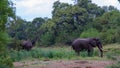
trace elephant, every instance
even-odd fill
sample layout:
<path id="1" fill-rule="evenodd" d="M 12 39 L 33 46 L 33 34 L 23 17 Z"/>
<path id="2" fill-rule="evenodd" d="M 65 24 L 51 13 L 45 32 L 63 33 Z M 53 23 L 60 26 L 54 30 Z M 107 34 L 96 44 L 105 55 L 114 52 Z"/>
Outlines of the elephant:
<path id="1" fill-rule="evenodd" d="M 101 41 L 99 40 L 101 39 L 95 38 L 78 38 L 76 39 L 72 42 L 72 48 L 77 54 L 78 56 L 80 53 L 80 51 L 86 50 L 88 52 L 88 56 L 91 56 L 89 55 L 93 52 L 93 48 L 97 46 L 101 53 L 101 57 L 103 57 L 103 52 L 102 47 L 103 49 Z"/>
<path id="2" fill-rule="evenodd" d="M 35 41 L 25 40 L 23 40 L 21 44 L 23 50 L 24 49 L 28 51 L 32 49 L 31 48 L 35 45 Z"/>

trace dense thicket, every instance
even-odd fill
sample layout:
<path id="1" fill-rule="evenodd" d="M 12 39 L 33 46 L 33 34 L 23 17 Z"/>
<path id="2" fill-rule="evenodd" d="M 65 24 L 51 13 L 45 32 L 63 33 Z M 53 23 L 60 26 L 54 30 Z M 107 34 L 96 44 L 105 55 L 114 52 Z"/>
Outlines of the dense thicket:
<path id="1" fill-rule="evenodd" d="M 119 40 L 120 34 L 120 28 L 119 30 L 120 24 L 120 11 L 119 11 L 115 8 L 112 6 L 106 7 L 108 6 L 100 7 L 95 4 L 90 1 L 92 0 L 74 0 L 75 2 L 75 4 L 74 5 L 66 3 L 62 3 L 58 1 L 54 2 L 53 6 L 52 17 L 51 19 L 47 18 L 44 18 L 38 17 L 29 22 L 24 20 L 19 17 L 17 17 L 17 19 L 15 23 L 11 22 L 13 24 L 10 24 L 7 31 L 8 31 L 8 33 L 13 39 L 18 40 L 28 39 L 32 40 L 36 40 L 37 42 L 36 44 L 39 46 L 48 46 L 56 44 L 63 44 L 67 43 L 76 38 L 81 37 L 96 37 L 100 38 L 103 42 L 104 43 L 108 43 L 106 44 L 113 43 L 120 43 L 120 38 Z"/>
<path id="2" fill-rule="evenodd" d="M 6 0 L 0 0 L 0 68 L 12 68 L 13 66 L 12 62 L 9 55 L 8 54 L 6 47 L 7 42 L 8 44 L 9 39 L 8 34 L 7 35 L 5 25 L 8 26 L 6 25 L 8 18 L 13 18 L 14 20 L 14 11 L 11 9 L 13 9 L 12 5 L 13 6 L 11 1 L 9 0 L 10 1 Z"/>

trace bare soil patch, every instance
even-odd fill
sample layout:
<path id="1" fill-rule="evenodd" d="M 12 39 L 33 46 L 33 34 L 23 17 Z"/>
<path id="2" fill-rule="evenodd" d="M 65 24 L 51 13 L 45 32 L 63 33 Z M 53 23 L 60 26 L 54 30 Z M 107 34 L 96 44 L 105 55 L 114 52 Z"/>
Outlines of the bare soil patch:
<path id="1" fill-rule="evenodd" d="M 90 60 L 65 60 L 67 61 L 63 60 L 50 61 L 52 60 L 48 61 L 34 61 L 20 62 L 14 62 L 14 64 L 15 68 L 104 68 L 109 65 L 111 65 L 115 63 L 114 61 L 104 61 Z"/>

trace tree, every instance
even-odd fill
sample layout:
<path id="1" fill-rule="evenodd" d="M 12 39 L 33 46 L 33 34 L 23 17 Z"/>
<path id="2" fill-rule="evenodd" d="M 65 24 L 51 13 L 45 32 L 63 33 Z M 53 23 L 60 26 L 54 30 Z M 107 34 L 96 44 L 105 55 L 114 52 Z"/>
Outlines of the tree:
<path id="1" fill-rule="evenodd" d="M 109 6 L 105 6 L 101 7 L 103 8 L 105 12 L 116 11 L 118 11 L 118 9 L 113 6 L 109 5 L 111 6 L 107 7 Z"/>
<path id="2" fill-rule="evenodd" d="M 42 45 L 52 45 L 56 43 L 62 43 L 62 44 L 70 41 L 69 40 L 72 40 L 78 37 L 90 37 L 90 36 L 93 36 L 94 37 L 94 35 L 97 36 L 99 35 L 99 37 L 101 37 L 103 40 L 105 35 L 107 35 L 107 33 L 114 33 L 113 35 L 112 34 L 108 34 L 109 36 L 107 37 L 107 39 L 109 41 L 109 44 L 111 41 L 114 41 L 110 39 L 110 38 L 112 38 L 115 39 L 115 41 L 119 41 L 116 38 L 119 37 L 119 32 L 118 33 L 119 29 L 118 28 L 120 24 L 118 23 L 119 22 L 119 11 L 115 8 L 113 6 L 109 6 L 109 7 L 105 6 L 104 7 L 100 7 L 99 6 L 91 2 L 91 0 L 74 0 L 76 3 L 73 5 L 72 4 L 68 4 L 68 3 L 61 3 L 61 2 L 59 2 L 59 0 L 55 2 L 54 2 L 54 4 L 53 4 L 52 18 L 50 19 L 49 18 L 41 18 L 41 17 L 34 18 L 33 21 L 28 22 L 20 18 L 18 18 L 16 19 L 16 22 L 14 22 L 12 24 L 11 23 L 7 33 L 8 32 L 11 37 L 15 38 L 15 41 L 16 39 L 21 40 L 21 39 L 30 39 L 30 40 L 37 40 L 37 43 Z M 113 29 L 115 29 L 115 31 L 118 31 L 114 33 L 114 30 Z M 111 29 L 111 30 L 108 30 Z M 106 39 L 105 42 L 106 42 Z"/>
<path id="3" fill-rule="evenodd" d="M 120 3 L 120 0 L 118 0 L 119 1 Z"/>
<path id="4" fill-rule="evenodd" d="M 6 45 L 9 39 L 7 34 L 5 30 L 6 30 L 6 26 L 5 25 L 7 22 L 8 17 L 10 17 L 14 18 L 14 13 L 11 6 L 13 6 L 11 3 L 11 1 L 5 0 L 0 0 L 0 68 L 12 68 L 13 66 L 12 62 L 7 52 Z"/>
<path id="5" fill-rule="evenodd" d="M 68 41 L 69 40 L 73 39 L 77 37 L 79 37 L 79 36 L 86 28 L 89 29 L 88 26 L 91 27 L 90 23 L 91 25 L 92 23 L 90 22 L 94 22 L 93 21 L 96 17 L 100 17 L 105 11 L 100 7 L 99 7 L 91 2 L 91 0 L 76 0 L 77 3 L 74 5 L 73 5 L 66 3 L 62 3 L 58 1 L 54 2 L 53 7 L 52 15 L 52 19 L 49 20 L 42 24 L 42 26 L 40 28 L 39 32 L 43 32 L 41 33 L 41 37 L 44 38 L 42 39 L 40 40 L 44 41 L 43 39 L 46 38 L 46 36 L 50 38 L 54 38 L 51 40 L 55 40 L 53 41 L 52 42 L 57 43 L 64 43 Z M 48 40 L 46 40 L 47 42 L 51 42 L 50 40 L 49 38 Z"/>
<path id="6" fill-rule="evenodd" d="M 34 18 L 32 22 L 32 23 L 34 26 L 39 28 L 45 21 L 43 18 L 39 17 L 40 18 Z"/>
<path id="7" fill-rule="evenodd" d="M 99 17 L 94 20 L 93 27 L 97 29 L 100 33 L 101 40 L 102 39 L 103 39 L 104 43 L 120 43 L 118 40 L 120 39 L 118 39 L 119 35 L 119 29 L 120 25 L 119 20 L 120 22 L 119 18 L 120 20 L 120 12 L 116 10 L 113 11 L 104 13 L 101 17 Z"/>
<path id="8" fill-rule="evenodd" d="M 27 23 L 28 22 L 19 17 L 16 17 L 16 21 L 15 22 L 10 24 L 8 28 L 7 26 L 7 31 L 10 37 L 11 36 L 13 38 L 15 38 L 17 40 L 27 39 L 26 32 L 25 31 L 27 27 L 26 28 Z"/>
<path id="9" fill-rule="evenodd" d="M 39 30 L 39 35 L 40 39 L 38 40 L 42 41 L 39 43 L 42 45 L 48 45 L 46 46 L 51 45 L 55 43 L 54 41 L 56 36 L 56 32 L 54 28 L 55 26 L 55 22 L 54 24 L 53 20 L 49 19 L 47 20 L 46 21 L 46 22 L 42 24 Z"/>
<path id="10" fill-rule="evenodd" d="M 25 26 L 27 27 L 25 31 L 27 36 L 27 39 L 38 41 L 40 41 L 41 33 L 42 29 L 41 31 L 40 28 L 42 25 L 43 24 L 45 23 L 45 19 L 40 17 L 36 17 L 38 18 L 34 18 L 32 22 L 30 22 Z M 46 18 L 46 20 L 47 20 L 47 19 Z"/>

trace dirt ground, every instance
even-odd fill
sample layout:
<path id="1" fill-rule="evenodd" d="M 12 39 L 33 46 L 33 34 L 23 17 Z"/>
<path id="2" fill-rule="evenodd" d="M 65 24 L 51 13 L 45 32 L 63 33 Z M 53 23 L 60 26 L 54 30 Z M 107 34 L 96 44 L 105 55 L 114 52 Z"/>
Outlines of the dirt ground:
<path id="1" fill-rule="evenodd" d="M 29 61 L 25 62 L 14 62 L 14 64 L 15 68 L 105 68 L 106 66 L 114 64 L 116 62 L 110 61 L 104 61 L 90 60 L 61 60 L 53 61 L 49 60 L 51 61 L 45 60 L 47 61 L 31 61 L 27 62 Z"/>

